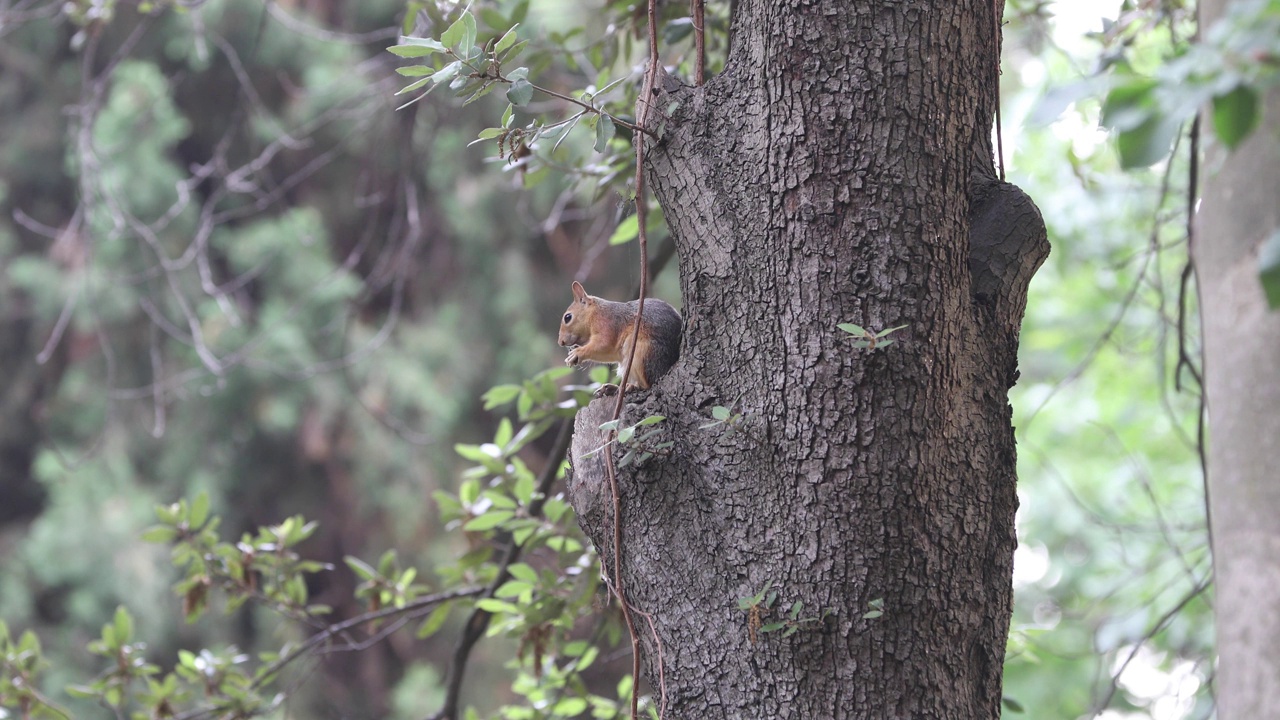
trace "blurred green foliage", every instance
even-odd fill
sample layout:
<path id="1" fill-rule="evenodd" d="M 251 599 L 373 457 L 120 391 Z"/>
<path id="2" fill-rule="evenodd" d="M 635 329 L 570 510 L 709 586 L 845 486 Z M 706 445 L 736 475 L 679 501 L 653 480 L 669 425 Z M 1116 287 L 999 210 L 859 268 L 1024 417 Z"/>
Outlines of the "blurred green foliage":
<path id="1" fill-rule="evenodd" d="M 1006 667 L 1005 692 L 1026 714 L 1005 710 L 1008 717 L 1089 717 L 1108 709 L 1126 717 L 1208 717 L 1213 710 L 1209 688 L 1214 668 L 1211 567 L 1200 456 L 1199 323 L 1193 281 L 1186 285 L 1189 142 L 1179 140 L 1170 159 L 1149 170 L 1122 172 L 1122 158 L 1100 127 L 1102 94 L 1079 92 L 1080 68 L 1098 60 L 1139 62 L 1185 50 L 1186 32 L 1172 45 L 1169 34 L 1113 44 L 1103 28 L 1119 29 L 1111 20 L 1087 17 L 1099 31 L 1084 38 L 1055 33 L 1052 19 L 1009 25 L 1005 66 L 1006 128 L 1015 127 L 1010 177 L 1038 201 L 1046 221 L 1054 252 L 1032 282 L 1021 347 L 1021 379 L 1011 392 L 1019 454 L 1019 550 L 1015 558 L 1015 615 Z M 1035 29 L 1048 26 L 1039 50 L 1021 49 Z M 1130 12 L 1124 19 L 1161 25 L 1160 16 Z M 1072 15 L 1060 2 L 1052 11 Z M 1079 93 L 1065 105 L 1064 94 Z"/>

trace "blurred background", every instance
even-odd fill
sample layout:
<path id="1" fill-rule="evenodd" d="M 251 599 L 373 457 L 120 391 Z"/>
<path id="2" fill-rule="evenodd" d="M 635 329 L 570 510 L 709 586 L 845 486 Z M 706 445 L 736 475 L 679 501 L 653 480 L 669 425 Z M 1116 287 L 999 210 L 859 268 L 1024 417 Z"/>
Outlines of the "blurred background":
<path id="1" fill-rule="evenodd" d="M 501 92 L 469 104 L 440 92 L 400 110 L 403 60 L 385 52 L 415 22 L 430 24 L 424 3 L 401 0 L 221 0 L 157 7 L 151 3 L 2 1 L 0 7 L 0 616 L 14 633 L 34 629 L 48 661 L 41 690 L 77 717 L 108 717 L 105 711 L 63 691 L 98 674 L 102 662 L 84 651 L 121 604 L 130 608 L 152 661 L 171 665 L 182 648 L 276 649 L 299 629 L 253 606 L 185 623 L 167 548 L 139 539 L 156 520 L 154 507 L 206 492 L 228 538 L 299 514 L 320 524 L 299 551 L 336 567 L 309 580 L 310 597 L 345 618 L 369 609 L 351 596 L 359 581 L 342 557 L 377 558 L 390 548 L 429 585 L 471 541 L 442 522 L 433 491 L 457 491 L 466 462 L 453 446 L 489 441 L 502 414 L 484 409 L 483 392 L 561 364 L 555 333 L 573 278 L 605 298 L 633 298 L 638 279 L 636 243 L 610 244 L 625 201 L 611 181 L 628 172 L 626 144 L 597 155 L 590 132 L 565 140 L 566 167 L 510 163 L 490 141 L 471 144 L 504 110 Z M 1023 334 L 1021 381 L 1012 391 L 1021 476 L 1015 617 L 1005 679 L 1008 717 L 1198 718 L 1212 715 L 1213 644 L 1202 475 L 1199 387 L 1178 357 L 1200 357 L 1193 287 L 1185 287 L 1187 143 L 1150 170 L 1123 172 L 1099 120 L 1099 101 L 1087 81 L 1116 50 L 1153 65 L 1191 35 L 1190 10 L 1181 3 L 1149 3 L 1144 16 L 1119 0 L 1008 1 L 1003 56 L 1003 148 L 1009 178 L 1037 200 L 1054 250 L 1033 283 Z M 361 652 L 330 654 L 277 717 L 422 718 L 439 708 L 443 671 L 461 623 L 457 616 L 429 640 L 400 633 Z M 531 0 L 521 35 L 564 46 L 618 30 L 609 20 L 627 8 L 600 0 Z M 467 702 L 488 715 L 510 700 L 513 640 L 481 642 L 468 674 Z M 635 75 L 641 45 L 623 42 L 601 59 L 567 51 L 540 71 L 562 92 L 597 81 L 597 72 Z M 679 304 L 675 262 L 659 272 L 654 294 Z M 625 651 L 603 661 L 604 673 L 616 678 L 630 670 Z M 532 468 L 545 461 L 549 436 L 521 452 Z M 509 16 L 519 3 L 501 0 L 485 5 Z M 650 253 L 670 253 L 658 226 Z M 728 4 L 711 2 L 712 33 Z M 665 38 L 686 37 L 672 20 Z"/>

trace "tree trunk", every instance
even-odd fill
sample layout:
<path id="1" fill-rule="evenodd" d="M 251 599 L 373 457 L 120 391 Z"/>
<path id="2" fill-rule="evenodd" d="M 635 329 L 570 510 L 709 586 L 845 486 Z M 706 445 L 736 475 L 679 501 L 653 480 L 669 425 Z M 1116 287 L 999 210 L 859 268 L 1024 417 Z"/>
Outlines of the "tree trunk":
<path id="1" fill-rule="evenodd" d="M 1209 496 L 1216 590 L 1218 717 L 1224 720 L 1280 717 L 1280 647 L 1274 640 L 1280 636 L 1280 479 L 1276 472 L 1280 441 L 1280 382 L 1276 364 L 1280 354 L 1280 314 L 1269 310 L 1258 278 L 1258 250 L 1280 227 L 1277 190 L 1280 186 L 1280 91 L 1272 90 L 1263 110 L 1263 124 L 1244 144 L 1228 154 L 1210 151 L 1206 166 L 1213 169 L 1205 178 L 1193 252 L 1202 306 L 1206 387 L 1212 435 L 1208 455 Z M 1208 28 L 1229 5 L 1225 0 L 1207 0 L 1200 5 L 1202 27 Z"/>
<path id="2" fill-rule="evenodd" d="M 1016 378 L 1017 338 L 1030 277 L 1048 253 L 1042 220 L 1027 196 L 995 178 L 989 137 L 996 95 L 997 43 L 992 3 L 973 0 L 898 2 L 739 0 L 732 52 L 724 73 L 697 89 L 667 79 L 654 107 L 669 114 L 661 142 L 651 146 L 649 175 L 678 245 L 686 327 L 680 363 L 625 413 L 627 423 L 660 413 L 671 453 L 620 471 L 624 591 L 629 602 L 653 621 L 637 616 L 648 679 L 657 698 L 666 690 L 666 718 L 995 718 L 1000 712 L 1002 666 L 1011 608 L 1016 456 L 1006 392 Z M 571 498 L 611 577 L 613 507 L 600 456 L 582 457 L 601 442 L 598 428 L 613 408 L 611 399 L 594 403 L 577 418 Z M 737 602 L 770 584 L 778 597 L 762 622 L 783 621 L 794 602 L 804 603 L 800 618 L 824 616 L 791 634 L 752 632 L 752 618 Z M 905 324 L 886 348 L 858 349 L 837 322 L 878 330 Z M 732 425 L 700 430 L 717 404 L 743 416 Z M 864 618 L 875 600 L 883 600 L 883 616 Z"/>

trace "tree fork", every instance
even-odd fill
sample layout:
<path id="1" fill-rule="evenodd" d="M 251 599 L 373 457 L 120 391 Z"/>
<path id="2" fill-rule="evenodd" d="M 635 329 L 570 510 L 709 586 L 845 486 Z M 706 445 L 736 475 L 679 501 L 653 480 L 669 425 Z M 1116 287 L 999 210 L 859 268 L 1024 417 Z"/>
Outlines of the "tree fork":
<path id="1" fill-rule="evenodd" d="M 995 178 L 989 137 L 995 102 L 994 25 L 988 0 L 881 3 L 818 0 L 799 7 L 773 0 L 740 0 L 734 16 L 734 46 L 724 72 L 695 89 L 665 78 L 654 107 L 668 114 L 662 139 L 648 147 L 650 180 L 677 242 L 686 328 L 680 363 L 625 411 L 624 425 L 660 413 L 671 452 L 619 473 L 626 550 L 621 565 L 631 604 L 652 617 L 664 647 L 668 718 L 763 717 L 997 717 L 1010 610 L 1016 478 L 1007 390 L 1016 376 L 1017 338 L 1029 280 L 1048 250 L 1039 213 L 1022 191 Z M 588 535 L 611 567 L 612 504 L 598 454 L 608 401 L 585 408 L 576 420 L 570 498 Z M 793 603 L 802 603 L 801 617 L 827 616 L 789 635 L 749 633 L 750 619 L 737 603 L 771 583 L 779 598 L 763 621 L 782 621 Z M 835 325 L 845 321 L 875 330 L 906 324 L 891 346 L 858 350 Z M 743 415 L 733 428 L 701 429 L 716 404 Z M 641 632 L 649 675 L 654 673 L 652 638 Z M 876 600 L 884 602 L 881 617 L 864 617 Z"/>

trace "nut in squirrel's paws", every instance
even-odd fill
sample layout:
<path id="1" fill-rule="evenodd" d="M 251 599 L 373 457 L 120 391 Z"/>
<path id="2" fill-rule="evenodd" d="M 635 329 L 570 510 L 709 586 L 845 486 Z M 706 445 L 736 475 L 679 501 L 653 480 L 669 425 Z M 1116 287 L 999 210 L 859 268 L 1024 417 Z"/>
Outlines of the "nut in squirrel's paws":
<path id="1" fill-rule="evenodd" d="M 568 366 L 577 366 L 581 361 L 578 355 L 578 347 L 574 346 L 570 351 L 564 363 Z"/>

